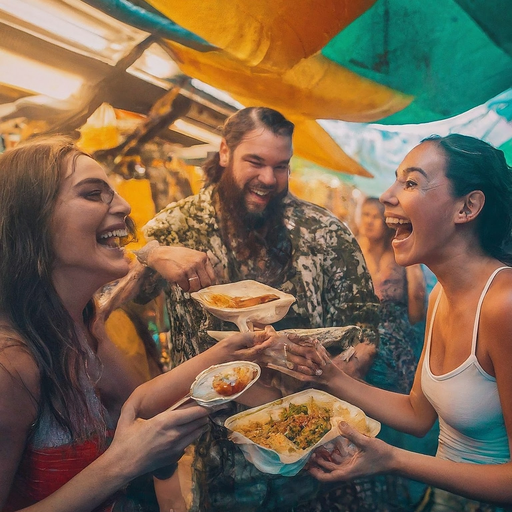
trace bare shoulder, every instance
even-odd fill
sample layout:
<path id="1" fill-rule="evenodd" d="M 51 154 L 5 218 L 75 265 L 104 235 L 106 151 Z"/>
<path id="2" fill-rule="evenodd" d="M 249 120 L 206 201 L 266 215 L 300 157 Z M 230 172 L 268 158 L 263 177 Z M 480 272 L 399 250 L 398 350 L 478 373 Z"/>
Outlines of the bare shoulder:
<path id="1" fill-rule="evenodd" d="M 502 271 L 497 274 L 483 301 L 480 319 L 479 338 L 484 345 L 492 360 L 495 367 L 504 362 L 509 366 L 512 362 L 512 269 Z"/>
<path id="2" fill-rule="evenodd" d="M 512 268 L 505 270 L 498 273 L 494 279 L 485 297 L 482 307 L 482 316 L 494 322 L 498 322 L 503 325 L 509 324 L 512 330 Z"/>
<path id="3" fill-rule="evenodd" d="M 37 417 L 39 394 L 39 372 L 34 359 L 20 335 L 0 315 L 0 454 L 0 509 L 2 509 L 16 473 L 30 432 Z"/>
<path id="4" fill-rule="evenodd" d="M 39 381 L 40 377 L 38 367 L 26 344 L 19 334 L 5 322 L 0 319 L 0 418 L 5 418 L 5 414 L 12 415 L 13 410 L 22 412 L 22 416 L 35 416 L 37 412 L 37 402 L 39 398 L 40 385 Z"/>

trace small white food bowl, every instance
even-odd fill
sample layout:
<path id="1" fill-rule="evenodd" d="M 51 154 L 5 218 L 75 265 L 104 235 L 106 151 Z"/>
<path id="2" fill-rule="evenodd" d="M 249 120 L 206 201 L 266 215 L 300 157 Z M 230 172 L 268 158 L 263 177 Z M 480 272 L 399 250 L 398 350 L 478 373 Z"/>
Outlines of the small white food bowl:
<path id="1" fill-rule="evenodd" d="M 246 459 L 253 464 L 259 470 L 265 473 L 287 476 L 294 476 L 304 467 L 314 450 L 339 436 L 337 425 L 341 421 L 345 421 L 365 434 L 374 438 L 380 430 L 380 422 L 366 416 L 362 410 L 351 404 L 322 391 L 314 389 L 308 389 L 258 407 L 247 410 L 230 417 L 225 421 L 224 426 L 230 430 L 229 437 L 242 451 Z M 291 403 L 295 405 L 311 404 L 312 400 L 316 406 L 328 408 L 330 412 L 330 429 L 319 441 L 305 449 L 300 449 L 283 436 L 276 436 L 276 443 L 280 445 L 278 449 L 271 449 L 254 442 L 236 430 L 251 425 L 252 430 L 255 422 L 265 424 L 271 420 L 275 421 L 280 419 L 281 412 L 289 407 Z"/>
<path id="2" fill-rule="evenodd" d="M 253 280 L 245 280 L 238 282 L 207 287 L 197 292 L 191 293 L 191 297 L 199 302 L 206 310 L 220 319 L 231 322 L 236 324 L 241 332 L 251 331 L 254 323 L 271 324 L 280 320 L 286 315 L 290 307 L 296 299 L 291 295 Z M 246 307 L 226 307 L 218 305 L 212 300 L 216 296 L 221 296 L 241 302 L 251 299 L 268 295 L 278 297 L 271 301 Z"/>
<path id="3" fill-rule="evenodd" d="M 203 371 L 198 375 L 192 384 L 190 390 L 190 396 L 200 405 L 211 407 L 223 404 L 235 399 L 247 390 L 257 381 L 261 374 L 261 369 L 257 364 L 249 361 L 234 361 L 226 363 L 214 365 Z M 252 376 L 250 380 L 244 388 L 237 392 L 229 395 L 222 395 L 215 391 L 213 384 L 214 380 L 217 376 L 230 376 L 238 368 L 243 368 L 252 371 Z"/>

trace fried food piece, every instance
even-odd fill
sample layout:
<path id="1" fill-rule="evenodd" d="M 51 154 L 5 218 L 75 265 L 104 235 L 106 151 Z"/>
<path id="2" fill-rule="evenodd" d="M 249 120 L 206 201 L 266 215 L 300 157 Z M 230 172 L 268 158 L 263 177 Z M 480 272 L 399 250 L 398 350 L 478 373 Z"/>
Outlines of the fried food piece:
<path id="1" fill-rule="evenodd" d="M 238 309 L 241 308 L 245 308 L 270 302 L 279 299 L 279 296 L 272 294 L 266 294 L 254 297 L 234 297 L 223 294 L 211 294 L 208 298 L 208 302 L 215 307 Z"/>
<path id="2" fill-rule="evenodd" d="M 330 420 L 332 413 L 327 407 L 323 407 L 315 403 L 313 399 L 307 404 L 297 404 L 291 403 L 279 413 L 279 419 L 269 418 L 268 422 L 252 421 L 234 429 L 261 446 L 272 449 L 280 453 L 296 450 L 304 450 L 316 444 L 331 428 Z M 291 447 L 282 441 L 286 439 L 292 443 Z"/>
<path id="3" fill-rule="evenodd" d="M 245 389 L 255 376 L 257 372 L 253 368 L 245 367 L 235 367 L 231 369 L 215 375 L 212 382 L 212 386 L 216 393 L 223 396 L 230 396 L 240 392 Z"/>

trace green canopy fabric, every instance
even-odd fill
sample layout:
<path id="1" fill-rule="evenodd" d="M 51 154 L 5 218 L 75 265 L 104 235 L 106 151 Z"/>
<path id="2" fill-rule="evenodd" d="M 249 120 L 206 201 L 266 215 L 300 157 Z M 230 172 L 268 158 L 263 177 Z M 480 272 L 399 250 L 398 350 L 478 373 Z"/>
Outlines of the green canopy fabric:
<path id="1" fill-rule="evenodd" d="M 454 117 L 485 103 L 512 86 L 512 0 L 292 0 L 208 0 L 189 0 L 181 2 L 160 0 L 84 0 L 113 16 L 150 31 L 169 42 L 168 49 L 174 54 L 185 73 L 223 90 L 245 105 L 260 104 L 274 107 L 288 115 L 297 124 L 296 153 L 324 167 L 363 177 L 367 171 L 378 177 L 378 172 L 337 136 L 335 128 L 326 132 L 314 122 L 319 118 L 340 121 L 363 121 L 396 126 L 434 122 Z M 509 154 L 511 144 L 503 142 L 502 146 Z M 362 135 L 359 127 L 352 136 Z"/>
<path id="2" fill-rule="evenodd" d="M 508 0 L 442 0 L 431 2 L 423 0 L 381 0 L 331 40 L 321 51 L 325 56 L 359 74 L 400 91 L 414 96 L 413 102 L 401 111 L 378 122 L 385 124 L 423 123 L 455 116 L 483 103 L 512 86 L 512 3 Z"/>

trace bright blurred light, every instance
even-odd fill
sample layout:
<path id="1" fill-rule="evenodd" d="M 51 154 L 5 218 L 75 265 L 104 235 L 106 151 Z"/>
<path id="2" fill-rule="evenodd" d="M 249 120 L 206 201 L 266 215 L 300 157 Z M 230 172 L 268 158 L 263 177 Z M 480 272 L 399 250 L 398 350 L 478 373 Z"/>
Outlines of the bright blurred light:
<path id="1" fill-rule="evenodd" d="M 128 72 L 143 79 L 151 82 L 163 88 L 169 89 L 172 84 L 171 80 L 177 75 L 181 74 L 180 69 L 171 57 L 157 44 L 151 44 L 143 53 L 135 63 L 126 70 Z"/>
<path id="2" fill-rule="evenodd" d="M 213 145 L 218 149 L 220 146 L 221 136 L 211 132 L 206 129 L 202 128 L 183 120 L 184 119 L 177 119 L 169 128 L 174 131 L 197 139 L 208 143 Z"/>
<path id="3" fill-rule="evenodd" d="M 78 0 L 68 0 L 64 2 L 60 0 L 0 0 L 0 18 L 1 22 L 45 40 L 76 52 L 114 65 L 137 44 L 147 37 L 147 33 L 125 24 Z"/>
<path id="4" fill-rule="evenodd" d="M 0 82 L 29 92 L 41 94 L 60 100 L 65 100 L 78 91 L 84 81 L 80 76 L 60 70 L 31 59 L 0 49 Z"/>
<path id="5" fill-rule="evenodd" d="M 107 46 L 107 41 L 102 37 L 93 32 L 92 27 L 82 26 L 72 20 L 67 20 L 49 5 L 39 7 L 36 3 L 19 0 L 14 1 L 10 0 L 0 0 L 0 10 L 23 20 L 42 29 L 51 33 L 56 33 L 60 36 L 68 40 L 90 48 L 95 51 L 101 52 L 105 50 Z"/>

